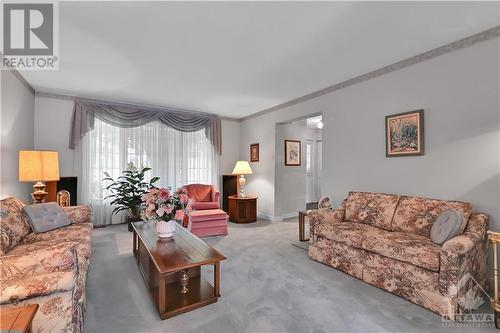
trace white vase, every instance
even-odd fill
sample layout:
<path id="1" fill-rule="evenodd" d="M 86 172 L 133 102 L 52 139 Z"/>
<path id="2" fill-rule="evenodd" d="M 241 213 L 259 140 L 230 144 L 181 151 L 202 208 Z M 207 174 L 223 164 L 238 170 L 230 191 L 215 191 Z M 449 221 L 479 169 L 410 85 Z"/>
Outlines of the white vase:
<path id="1" fill-rule="evenodd" d="M 171 220 L 167 222 L 162 220 L 158 220 L 156 226 L 157 232 L 159 237 L 162 238 L 168 238 L 173 237 L 175 231 L 176 225 L 176 224 L 175 220 Z"/>

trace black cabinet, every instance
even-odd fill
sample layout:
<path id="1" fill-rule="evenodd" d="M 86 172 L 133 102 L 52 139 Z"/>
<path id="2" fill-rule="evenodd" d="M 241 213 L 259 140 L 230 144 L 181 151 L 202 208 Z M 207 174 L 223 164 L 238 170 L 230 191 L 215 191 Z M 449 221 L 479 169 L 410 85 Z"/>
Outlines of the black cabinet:
<path id="1" fill-rule="evenodd" d="M 222 194 L 221 192 L 222 200 L 222 208 L 225 212 L 229 214 L 229 202 L 228 197 L 232 195 L 237 195 L 238 191 L 238 177 L 235 175 L 223 175 L 222 178 Z"/>

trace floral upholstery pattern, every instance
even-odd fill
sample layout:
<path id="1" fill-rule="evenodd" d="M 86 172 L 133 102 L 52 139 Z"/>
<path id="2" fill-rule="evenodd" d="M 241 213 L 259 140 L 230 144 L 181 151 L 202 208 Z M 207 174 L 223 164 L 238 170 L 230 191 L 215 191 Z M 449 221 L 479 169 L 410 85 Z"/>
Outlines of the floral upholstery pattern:
<path id="1" fill-rule="evenodd" d="M 471 204 L 457 201 L 449 201 L 415 197 L 404 197 L 403 195 L 400 199 L 392 224 L 392 230 L 410 233 L 430 238 L 430 232 L 432 225 L 438 216 L 444 211 L 448 209 L 454 209 L 462 214 L 464 222 L 460 231 L 461 234 L 464 230 L 472 210 Z"/>
<path id="2" fill-rule="evenodd" d="M 71 206 L 69 207 L 63 207 L 62 209 L 68 216 L 69 220 L 73 223 L 89 223 L 92 225 L 93 220 L 92 219 L 92 214 L 91 207 L 89 206 Z"/>
<path id="3" fill-rule="evenodd" d="M 487 242 L 486 231 L 489 225 L 489 218 L 486 214 L 470 213 L 470 204 L 436 200 L 430 203 L 426 199 L 416 198 L 402 197 L 394 211 L 404 212 L 392 226 L 396 231 L 387 230 L 367 224 L 342 221 L 339 213 L 322 214 L 312 211 L 308 214 L 311 220 L 311 235 L 308 255 L 312 259 L 331 266 L 373 285 L 386 290 L 448 318 L 455 319 L 455 315 L 463 313 L 465 309 L 472 309 L 478 297 L 483 297 L 481 288 L 486 289 L 487 283 Z M 438 216 L 442 210 L 453 208 L 463 212 L 468 212 L 466 228 L 464 232 L 446 242 L 441 246 L 434 244 L 428 237 L 426 229 L 434 223 L 430 216 Z M 354 211 L 361 212 L 370 212 L 371 208 L 365 209 L 359 205 Z M 409 217 L 413 222 L 401 222 L 403 216 Z M 412 227 L 412 223 L 418 220 L 426 222 Z M 344 218 L 348 220 L 349 200 Z M 404 204 L 404 210 L 399 208 L 402 199 Z M 408 203 L 414 203 L 417 207 L 410 207 Z M 444 207 L 437 205 L 437 201 L 441 202 Z"/>
<path id="4" fill-rule="evenodd" d="M 347 199 L 345 214 L 345 220 L 353 222 L 363 223 L 384 229 L 391 230 L 391 225 L 394 213 L 400 196 L 389 194 L 361 192 L 350 192 Z"/>
<path id="5" fill-rule="evenodd" d="M 439 271 L 441 247 L 426 238 L 419 236 L 397 232 L 392 232 L 378 229 L 380 231 L 367 236 L 363 241 L 362 248 L 368 251 L 390 258 L 395 259 L 421 267 L 435 272 Z"/>
<path id="6" fill-rule="evenodd" d="M 62 242 L 75 242 L 78 256 L 78 262 L 81 268 L 86 270 L 91 254 L 91 246 L 92 224 L 88 223 L 83 223 L 79 224 L 74 224 L 61 228 L 38 234 L 31 233 L 25 238 L 21 244 L 8 253 L 11 254 L 28 253 L 59 244 Z"/>
<path id="7" fill-rule="evenodd" d="M 309 246 L 309 250 L 308 254 L 311 259 L 327 264 L 362 280 L 363 265 L 367 254 L 366 251 L 354 248 L 347 245 L 324 238 L 318 237 L 314 244 Z"/>
<path id="8" fill-rule="evenodd" d="M 371 235 L 376 234 L 380 228 L 373 227 L 369 225 L 361 223 L 348 222 L 334 223 L 318 223 L 314 231 L 317 236 L 338 242 L 357 248 L 362 249 L 362 245 L 365 239 Z"/>
<path id="9" fill-rule="evenodd" d="M 76 253 L 74 249 L 76 243 L 61 243 L 56 245 L 47 247 L 44 249 L 27 253 L 19 254 L 10 254 L 2 257 L 2 263 L 0 267 L 0 279 L 4 280 L 7 279 L 17 278 L 29 275 L 57 272 L 60 271 L 74 271 L 77 266 L 77 260 Z"/>
<path id="10" fill-rule="evenodd" d="M 74 307 L 72 291 L 66 291 L 44 296 L 40 296 L 28 299 L 22 301 L 14 302 L 2 305 L 2 309 L 4 309 L 32 304 L 39 304 L 39 308 L 32 322 L 33 333 L 60 332 L 82 332 L 74 315 L 76 311 Z"/>
<path id="11" fill-rule="evenodd" d="M 27 220 L 23 215 L 22 211 L 24 204 L 19 200 L 15 198 L 8 198 L 0 201 L 0 254 L 4 254 L 20 243 L 23 238 L 31 232 L 31 228 Z"/>
<path id="12" fill-rule="evenodd" d="M 59 272 L 45 273 L 25 276 L 9 280 L 2 280 L 0 287 L 0 304 L 27 299 L 28 298 L 64 291 L 68 291 L 73 289 L 75 285 L 75 276 L 73 271 L 66 272 L 63 271 Z"/>
<path id="13" fill-rule="evenodd" d="M 460 297 L 465 295 L 470 288 L 477 286 L 471 278 L 478 282 L 484 290 L 487 286 L 487 257 L 488 244 L 486 235 L 486 231 L 489 227 L 489 217 L 484 214 L 473 213 L 470 218 L 467 228 L 464 233 L 445 242 L 442 247 L 441 258 L 440 290 L 442 294 L 451 297 Z"/>
<path id="14" fill-rule="evenodd" d="M 1 308 L 5 308 L 37 303 L 40 307 L 33 321 L 33 332 L 68 332 L 79 333 L 83 332 L 83 319 L 85 308 L 85 286 L 91 252 L 92 222 L 91 207 L 83 206 L 63 208 L 68 214 L 72 224 L 68 226 L 38 234 L 30 233 L 24 235 L 10 251 L 0 256 Z M 4 219 L 1 223 L 3 228 Z"/>
<path id="15" fill-rule="evenodd" d="M 310 228 L 313 229 L 316 223 L 321 224 L 322 222 L 331 223 L 338 223 L 344 221 L 345 209 L 345 205 L 343 208 L 342 206 L 334 210 L 325 210 L 315 209 L 307 211 L 307 216 L 310 222 Z"/>
<path id="16" fill-rule="evenodd" d="M 448 318 L 453 318 L 453 314 L 458 313 L 456 302 L 451 299 L 440 294 L 438 278 L 439 274 L 413 265 L 395 260 L 375 254 L 369 253 L 366 258 L 365 265 L 363 271 L 363 281 L 390 292 Z"/>

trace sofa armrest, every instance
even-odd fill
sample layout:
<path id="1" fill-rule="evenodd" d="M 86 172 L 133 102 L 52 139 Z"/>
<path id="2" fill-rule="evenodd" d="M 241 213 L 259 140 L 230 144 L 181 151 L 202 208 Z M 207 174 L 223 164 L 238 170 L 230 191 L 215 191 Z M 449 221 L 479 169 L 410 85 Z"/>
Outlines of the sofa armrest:
<path id="1" fill-rule="evenodd" d="M 0 280 L 0 304 L 16 302 L 39 296 L 49 295 L 58 292 L 72 290 L 74 289 L 76 280 L 76 274 L 71 271 L 67 272 L 55 272 L 32 275 L 19 278 L 4 280 Z"/>
<path id="2" fill-rule="evenodd" d="M 93 221 L 92 214 L 92 210 L 90 206 L 86 205 L 81 205 L 83 206 L 76 206 L 62 207 L 63 211 L 67 214 L 72 224 L 73 223 L 92 223 Z"/>
<path id="3" fill-rule="evenodd" d="M 442 247 L 440 257 L 440 265 L 439 286 L 441 294 L 450 298 L 463 297 L 472 288 L 478 285 L 485 290 L 487 282 L 487 237 L 486 233 L 489 225 L 489 217 L 484 214 L 473 213 L 470 217 L 465 232 L 445 242 Z"/>
<path id="4" fill-rule="evenodd" d="M 66 242 L 55 245 L 43 249 L 24 254 L 5 255 L 0 258 L 0 279 L 13 279 L 20 278 L 31 275 L 48 273 L 62 271 L 76 271 L 78 262 L 77 260 L 76 247 L 77 243 L 73 242 Z"/>
<path id="5" fill-rule="evenodd" d="M 338 208 L 333 210 L 324 210 L 316 209 L 307 211 L 307 216 L 309 217 L 311 225 L 318 223 L 335 223 L 342 222 L 344 218 L 345 214 L 345 208 Z"/>

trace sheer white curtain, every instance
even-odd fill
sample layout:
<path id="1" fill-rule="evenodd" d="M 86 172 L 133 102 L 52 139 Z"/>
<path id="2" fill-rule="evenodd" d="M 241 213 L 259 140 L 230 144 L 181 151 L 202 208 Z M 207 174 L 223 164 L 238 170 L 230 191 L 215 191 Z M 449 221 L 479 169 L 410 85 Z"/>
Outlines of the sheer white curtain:
<path id="1" fill-rule="evenodd" d="M 122 216 L 111 216 L 112 207 L 108 204 L 110 200 L 103 200 L 109 194 L 104 189 L 105 185 L 102 180 L 104 176 L 104 172 L 108 172 L 113 178 L 120 176 L 121 172 L 126 169 L 129 161 L 138 167 L 148 167 L 153 168 L 147 174 L 147 179 L 156 176 L 160 177 L 159 182 L 155 184 L 160 187 L 172 187 L 172 189 L 191 183 L 198 183 L 218 185 L 218 156 L 212 144 L 206 137 L 204 130 L 193 132 L 180 132 L 158 122 L 152 122 L 140 127 L 130 128 L 119 128 L 96 119 L 94 129 L 86 134 L 79 147 L 79 154 L 81 158 L 80 182 L 81 186 L 80 197 L 82 201 L 93 205 L 94 219 L 94 224 L 98 226 L 112 224 L 121 222 Z"/>

